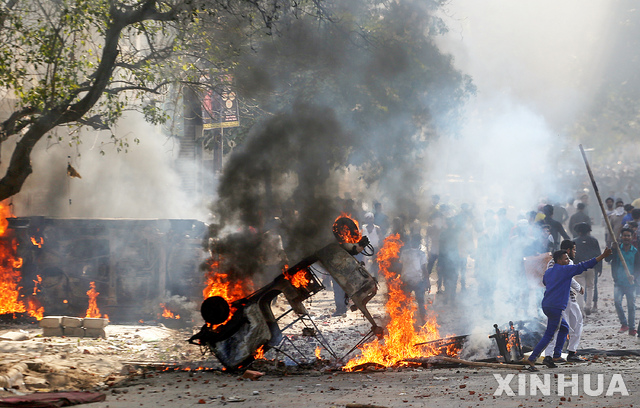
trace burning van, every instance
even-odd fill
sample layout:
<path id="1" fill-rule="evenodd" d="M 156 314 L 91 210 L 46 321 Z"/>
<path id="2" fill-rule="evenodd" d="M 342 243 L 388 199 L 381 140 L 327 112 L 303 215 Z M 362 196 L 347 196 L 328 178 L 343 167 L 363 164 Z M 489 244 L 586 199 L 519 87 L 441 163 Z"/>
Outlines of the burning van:
<path id="1" fill-rule="evenodd" d="M 21 259 L 21 291 L 37 301 L 48 315 L 84 316 L 87 306 L 88 293 L 99 293 L 96 305 L 114 321 L 128 322 L 154 317 L 159 308 L 157 300 L 170 295 L 178 295 L 197 299 L 202 278 L 199 267 L 203 260 L 202 242 L 207 227 L 200 221 L 184 219 L 64 219 L 41 217 L 7 218 L 9 229 L 13 231 L 17 254 L 16 258 Z M 144 305 L 154 306 L 153 310 L 146 310 Z"/>

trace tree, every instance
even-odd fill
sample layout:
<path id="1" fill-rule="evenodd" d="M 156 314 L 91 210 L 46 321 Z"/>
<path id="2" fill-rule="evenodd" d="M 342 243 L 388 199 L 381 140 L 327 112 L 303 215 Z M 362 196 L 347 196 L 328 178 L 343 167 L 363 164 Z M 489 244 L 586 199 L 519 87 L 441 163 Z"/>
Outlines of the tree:
<path id="1" fill-rule="evenodd" d="M 169 118 L 159 105 L 147 102 L 152 94 L 161 100 L 169 85 L 177 82 L 199 86 L 202 76 L 193 74 L 194 61 L 201 57 L 191 47 L 200 45 L 188 33 L 201 34 L 189 27 L 197 27 L 200 21 L 214 22 L 223 26 L 233 18 L 234 25 L 252 26 L 253 21 L 269 30 L 284 0 L 231 0 L 9 0 L 0 11 L 0 89 L 11 113 L 0 124 L 0 144 L 13 136 L 17 141 L 6 172 L 0 180 L 0 200 L 16 194 L 32 171 L 30 157 L 33 147 L 54 128 L 62 126 L 88 126 L 96 130 L 109 130 L 127 108 L 142 111 L 149 122 L 160 123 Z M 113 142 L 118 149 L 127 149 L 128 139 L 118 139 L 112 134 Z M 208 43 L 220 49 L 220 44 L 209 37 Z M 76 133 L 69 143 L 81 143 Z M 246 35 L 242 30 L 235 34 Z"/>
<path id="2" fill-rule="evenodd" d="M 157 93 L 165 83 L 156 77 L 152 68 L 173 50 L 175 37 L 174 32 L 194 13 L 188 0 L 149 0 L 127 1 L 105 0 L 13 0 L 6 4 L 0 15 L 0 86 L 11 103 L 11 113 L 0 125 L 0 143 L 15 135 L 18 139 L 5 174 L 0 180 L 0 200 L 18 193 L 31 172 L 30 155 L 35 144 L 56 127 L 67 125 L 84 125 L 100 130 L 109 129 L 126 107 L 128 98 L 144 92 Z M 150 106 L 143 109 L 150 120 L 162 120 L 162 114 Z M 113 140 L 125 147 L 127 140 Z"/>

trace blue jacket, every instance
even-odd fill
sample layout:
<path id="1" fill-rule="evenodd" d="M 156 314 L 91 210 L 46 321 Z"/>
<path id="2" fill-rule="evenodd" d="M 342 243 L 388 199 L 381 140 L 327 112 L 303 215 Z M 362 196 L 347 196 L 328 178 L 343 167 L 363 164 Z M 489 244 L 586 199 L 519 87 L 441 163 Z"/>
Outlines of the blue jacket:
<path id="1" fill-rule="evenodd" d="M 542 303 L 542 307 L 548 307 L 563 310 L 566 308 L 568 302 L 571 282 L 573 276 L 580 274 L 589 269 L 594 267 L 597 263 L 596 258 L 591 259 L 574 265 L 562 265 L 556 264 L 551 268 L 546 271 L 543 277 L 543 283 L 546 287 Z"/>

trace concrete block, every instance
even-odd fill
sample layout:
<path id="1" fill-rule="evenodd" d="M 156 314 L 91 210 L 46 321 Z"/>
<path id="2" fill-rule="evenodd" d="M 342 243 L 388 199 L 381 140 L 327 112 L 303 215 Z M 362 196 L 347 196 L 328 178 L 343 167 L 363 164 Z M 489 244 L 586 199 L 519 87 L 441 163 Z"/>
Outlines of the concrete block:
<path id="1" fill-rule="evenodd" d="M 80 327 L 65 327 L 63 330 L 63 335 L 69 337 L 84 337 L 85 333 L 84 329 Z"/>
<path id="2" fill-rule="evenodd" d="M 43 328 L 43 337 L 59 337 L 63 336 L 63 330 L 60 326 L 56 328 Z"/>
<path id="3" fill-rule="evenodd" d="M 83 323 L 83 319 L 81 318 L 65 316 L 62 319 L 62 326 L 66 328 L 78 328 L 82 327 Z"/>
<path id="4" fill-rule="evenodd" d="M 56 328 L 61 327 L 62 318 L 64 318 L 61 316 L 47 316 L 40 320 L 38 325 L 42 328 Z"/>
<path id="5" fill-rule="evenodd" d="M 83 325 L 84 329 L 102 329 L 108 325 L 109 321 L 108 319 L 104 318 L 84 318 Z"/>
<path id="6" fill-rule="evenodd" d="M 96 338 L 106 338 L 106 333 L 104 329 L 102 328 L 86 328 L 85 331 L 85 337 Z"/>

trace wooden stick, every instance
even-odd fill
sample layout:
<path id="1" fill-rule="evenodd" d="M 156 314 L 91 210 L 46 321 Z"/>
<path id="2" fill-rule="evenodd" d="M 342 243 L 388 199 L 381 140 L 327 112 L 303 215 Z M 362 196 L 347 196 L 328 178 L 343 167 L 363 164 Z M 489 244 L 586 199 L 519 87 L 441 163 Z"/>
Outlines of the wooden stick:
<path id="1" fill-rule="evenodd" d="M 613 244 L 620 259 L 630 283 L 633 284 L 634 282 L 634 276 L 630 272 L 627 264 L 623 256 L 621 251 L 620 246 L 617 241 L 617 237 L 615 236 L 604 206 L 597 186 L 592 172 L 582 145 L 580 143 L 579 147 L 589 175 L 596 196 L 610 236 L 612 236 Z"/>

